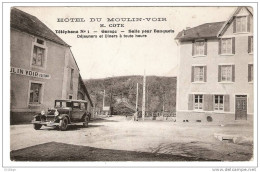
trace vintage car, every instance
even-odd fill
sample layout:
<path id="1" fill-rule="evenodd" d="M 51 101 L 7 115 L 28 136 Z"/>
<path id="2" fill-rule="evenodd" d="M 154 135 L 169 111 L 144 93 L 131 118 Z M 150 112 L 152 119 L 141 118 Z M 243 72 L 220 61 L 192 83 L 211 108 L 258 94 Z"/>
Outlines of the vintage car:
<path id="1" fill-rule="evenodd" d="M 49 108 L 47 112 L 44 111 L 44 110 L 40 113 L 34 116 L 34 120 L 33 118 L 32 123 L 33 125 L 35 130 L 39 130 L 43 125 L 46 126 L 55 126 L 62 131 L 66 130 L 68 127 L 68 125 L 77 124 L 81 123 L 82 125 L 83 123 L 83 127 L 88 127 L 88 122 L 90 121 L 91 115 L 87 108 L 87 101 L 83 100 L 59 99 L 61 100 L 55 100 L 54 108 Z"/>

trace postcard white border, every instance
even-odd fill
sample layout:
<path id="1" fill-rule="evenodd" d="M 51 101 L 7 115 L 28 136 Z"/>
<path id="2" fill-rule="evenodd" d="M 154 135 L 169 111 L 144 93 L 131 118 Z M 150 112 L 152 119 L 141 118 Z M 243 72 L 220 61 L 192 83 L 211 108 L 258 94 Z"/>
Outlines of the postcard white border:
<path id="1" fill-rule="evenodd" d="M 254 23 L 257 23 L 254 26 L 254 37 L 258 37 L 258 32 L 257 28 L 258 24 L 258 14 L 257 3 L 187 3 L 22 3 L 18 3 L 2 3 L 3 11 L 1 15 L 3 20 L 2 41 L 3 44 L 2 48 L 3 52 L 2 56 L 3 64 L 1 64 L 3 67 L 3 74 L 2 72 L 3 79 L 2 83 L 3 89 L 3 93 L 2 98 L 3 102 L 2 106 L 3 110 L 2 118 L 3 116 L 3 128 L 1 129 L 3 134 L 2 138 L 3 148 L 3 162 L 2 167 L 9 168 L 16 168 L 18 172 L 19 168 L 33 168 L 33 167 L 37 168 L 41 167 L 45 168 L 56 167 L 62 167 L 66 168 L 71 167 L 79 168 L 86 167 L 93 167 L 91 168 L 100 167 L 160 167 L 170 167 L 199 168 L 206 167 L 210 168 L 241 167 L 256 167 L 258 164 L 258 154 L 257 149 L 258 141 L 257 136 L 258 132 L 256 132 L 258 128 L 257 125 L 257 115 L 259 103 L 257 106 L 258 100 L 258 95 L 254 97 L 254 113 L 255 111 L 254 120 L 254 150 L 255 160 L 248 162 L 174 162 L 106 162 L 20 162 L 10 161 L 10 83 L 10 22 L 10 7 L 15 6 L 249 6 L 253 7 L 254 11 Z M 254 54 L 254 64 L 257 64 L 256 69 L 258 69 L 257 56 L 258 56 L 257 44 L 254 44 L 254 50 L 257 50 Z M 258 82 L 258 77 L 254 84 L 254 92 L 257 93 L 258 89 L 256 86 Z M 257 74 L 257 70 L 255 70 L 255 77 Z"/>

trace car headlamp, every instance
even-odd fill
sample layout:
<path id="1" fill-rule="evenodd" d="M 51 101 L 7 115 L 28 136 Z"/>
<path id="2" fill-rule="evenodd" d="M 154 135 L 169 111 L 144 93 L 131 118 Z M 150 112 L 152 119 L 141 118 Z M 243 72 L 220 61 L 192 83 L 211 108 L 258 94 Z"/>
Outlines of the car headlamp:
<path id="1" fill-rule="evenodd" d="M 45 111 L 43 109 L 41 112 L 41 115 L 45 115 Z"/>
<path id="2" fill-rule="evenodd" d="M 58 113 L 57 108 L 54 113 L 55 116 L 58 116 L 59 115 L 59 111 Z"/>

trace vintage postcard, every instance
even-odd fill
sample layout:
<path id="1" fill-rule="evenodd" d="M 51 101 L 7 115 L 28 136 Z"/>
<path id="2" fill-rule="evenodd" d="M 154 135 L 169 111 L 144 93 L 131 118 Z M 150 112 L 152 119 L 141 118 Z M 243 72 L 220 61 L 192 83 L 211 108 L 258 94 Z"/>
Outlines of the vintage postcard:
<path id="1" fill-rule="evenodd" d="M 97 166 L 104 162 L 115 164 L 120 163 L 134 163 L 140 167 L 143 163 L 149 166 L 157 166 L 153 162 L 172 167 L 179 163 L 189 161 L 192 166 L 212 164 L 216 166 L 223 163 L 222 167 L 247 165 L 247 171 L 256 171 L 254 164 L 257 160 L 255 130 L 257 112 L 255 102 L 256 94 L 254 87 L 257 82 L 255 61 L 257 40 L 254 36 L 256 25 L 255 15 L 257 10 L 254 5 L 211 6 L 121 6 L 63 6 L 30 6 L 13 4 L 8 7 L 9 12 L 10 36 L 10 104 L 9 115 L 4 115 L 10 119 L 10 144 L 7 148 L 10 164 L 18 166 L 24 162 L 28 164 L 36 162 L 40 165 L 45 162 L 65 162 L 72 166 L 74 162 L 86 162 L 88 166 Z M 89 164 L 96 161 L 96 165 Z M 229 171 L 233 169 L 221 169 Z"/>

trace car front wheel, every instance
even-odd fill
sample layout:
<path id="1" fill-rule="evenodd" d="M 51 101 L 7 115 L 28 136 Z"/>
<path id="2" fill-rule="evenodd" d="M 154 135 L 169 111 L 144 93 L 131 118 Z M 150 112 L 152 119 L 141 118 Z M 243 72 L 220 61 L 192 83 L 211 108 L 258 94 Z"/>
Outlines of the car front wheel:
<path id="1" fill-rule="evenodd" d="M 39 130 L 42 126 L 41 124 L 33 124 L 33 126 L 35 130 Z"/>
<path id="2" fill-rule="evenodd" d="M 68 119 L 66 117 L 61 120 L 60 119 L 59 128 L 61 131 L 65 131 L 67 129 L 68 125 Z"/>

